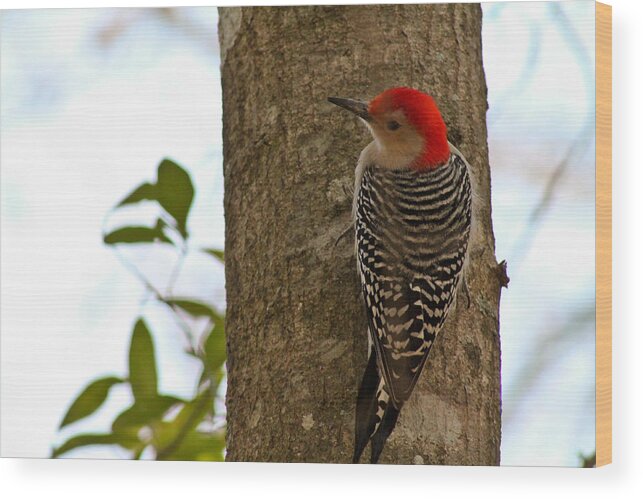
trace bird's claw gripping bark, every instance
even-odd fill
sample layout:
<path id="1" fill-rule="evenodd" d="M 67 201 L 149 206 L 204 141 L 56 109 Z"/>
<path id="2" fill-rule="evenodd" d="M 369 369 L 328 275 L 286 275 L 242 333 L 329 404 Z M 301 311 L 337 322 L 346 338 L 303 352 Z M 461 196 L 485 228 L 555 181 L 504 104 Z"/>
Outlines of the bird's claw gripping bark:
<path id="1" fill-rule="evenodd" d="M 334 245 L 336 247 L 340 240 L 348 234 L 353 228 L 353 223 L 351 222 L 340 234 L 336 239 Z"/>
<path id="2" fill-rule="evenodd" d="M 354 195 L 354 185 L 352 184 L 344 184 L 342 188 L 343 191 L 347 198 L 349 198 L 352 202 Z"/>

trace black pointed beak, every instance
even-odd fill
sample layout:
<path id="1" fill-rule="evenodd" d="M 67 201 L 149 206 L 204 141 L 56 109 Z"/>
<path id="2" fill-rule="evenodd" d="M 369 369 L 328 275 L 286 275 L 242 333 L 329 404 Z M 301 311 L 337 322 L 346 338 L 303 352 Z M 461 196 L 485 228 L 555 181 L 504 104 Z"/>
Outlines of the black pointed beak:
<path id="1" fill-rule="evenodd" d="M 368 111 L 368 103 L 362 101 L 351 99 L 333 97 L 329 97 L 328 101 L 351 112 L 355 114 L 366 121 L 370 121 L 371 117 Z"/>

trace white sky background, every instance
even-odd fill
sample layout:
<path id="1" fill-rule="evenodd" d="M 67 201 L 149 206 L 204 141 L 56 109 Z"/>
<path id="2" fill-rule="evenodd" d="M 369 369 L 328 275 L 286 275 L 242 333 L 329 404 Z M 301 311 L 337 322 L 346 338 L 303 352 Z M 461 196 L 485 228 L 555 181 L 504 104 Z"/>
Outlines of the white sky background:
<path id="1" fill-rule="evenodd" d="M 1 174 L 1 432 L 0 451 L 3 456 L 46 457 L 52 445 L 79 431 L 105 431 L 112 415 L 129 403 L 129 393 L 116 390 L 103 411 L 59 436 L 55 431 L 70 401 L 89 380 L 109 373 L 125 374 L 130 332 L 142 299 L 142 289 L 100 240 L 105 213 L 138 183 L 155 178 L 156 164 L 166 155 L 188 168 L 198 188 L 189 226 L 195 246 L 223 247 L 221 144 L 221 102 L 215 8 L 180 8 L 175 24 L 149 11 L 104 9 L 16 11 L 2 13 L 0 158 Z M 563 37 L 551 6 L 545 3 L 484 5 L 483 43 L 490 107 L 488 118 L 493 184 L 493 211 L 498 259 L 509 259 L 510 288 L 503 292 L 501 314 L 503 406 L 502 464 L 537 465 L 578 465 L 578 453 L 594 450 L 594 141 L 568 162 L 537 231 L 525 229 L 552 173 L 586 123 L 593 120 L 593 2 L 566 2 L 561 7 L 581 43 Z M 161 364 L 161 391 L 190 396 L 197 368 L 180 352 L 182 337 L 156 310 L 148 311 Z M 208 257 L 190 258 L 178 289 L 223 307 L 223 270 Z M 146 263 L 161 282 L 167 275 L 168 259 L 161 254 Z M 69 455 L 78 457 L 122 457 L 112 449 L 86 448 Z M 589 309 L 591 320 L 579 320 L 561 333 L 557 330 L 574 316 L 586 317 Z M 110 42 L 108 27 L 123 28 Z M 546 361 L 534 364 L 536 377 L 523 373 L 540 359 Z"/>

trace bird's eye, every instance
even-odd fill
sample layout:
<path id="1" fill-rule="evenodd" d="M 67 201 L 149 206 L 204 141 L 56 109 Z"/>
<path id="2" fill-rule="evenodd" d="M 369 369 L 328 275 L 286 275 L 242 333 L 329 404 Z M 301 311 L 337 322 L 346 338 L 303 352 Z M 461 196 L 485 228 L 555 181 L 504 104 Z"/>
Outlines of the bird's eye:
<path id="1" fill-rule="evenodd" d="M 387 123 L 387 128 L 392 131 L 394 131 L 400 128 L 402 126 L 396 121 L 392 120 Z"/>

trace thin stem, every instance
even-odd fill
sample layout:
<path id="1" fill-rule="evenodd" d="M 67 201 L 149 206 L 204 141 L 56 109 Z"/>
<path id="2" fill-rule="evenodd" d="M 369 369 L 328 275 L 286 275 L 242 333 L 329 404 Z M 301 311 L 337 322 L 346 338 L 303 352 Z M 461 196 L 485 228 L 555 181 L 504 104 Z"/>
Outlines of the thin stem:
<path id="1" fill-rule="evenodd" d="M 148 292 L 152 294 L 157 301 L 163 303 L 172 310 L 175 321 L 184 335 L 188 345 L 188 352 L 192 354 L 196 354 L 191 328 L 181 317 L 179 308 L 173 304 L 167 302 L 161 293 L 147 278 L 138 268 L 135 264 L 123 255 L 117 246 L 113 246 L 114 253 L 124 267 L 142 283 Z M 112 208 L 106 215 L 103 222 L 102 233 L 103 239 L 107 232 L 106 229 L 107 222 L 115 210 Z M 177 263 L 182 261 L 187 253 L 187 247 L 183 241 Z M 173 271 L 170 283 L 178 278 L 178 272 Z M 142 307 L 146 304 L 148 298 L 143 298 Z M 179 266 L 175 264 L 175 270 Z"/>
<path id="2" fill-rule="evenodd" d="M 189 347 L 187 351 L 191 354 L 196 355 L 196 349 L 194 343 L 194 339 L 192 335 L 192 331 L 190 327 L 185 320 L 181 317 L 180 312 L 180 308 L 173 304 L 168 302 L 164 299 L 158 300 L 167 306 L 168 306 L 173 313 L 174 318 L 177 324 L 184 334 L 188 343 Z"/>
<path id="3" fill-rule="evenodd" d="M 188 351 L 193 354 L 195 351 L 191 329 L 187 323 L 181 318 L 179 310 L 174 304 L 168 303 L 158 290 L 154 287 L 133 263 L 123 256 L 117 248 L 115 248 L 115 252 L 118 258 L 126 269 L 130 271 L 134 276 L 138 278 L 145 287 L 149 293 L 151 293 L 157 301 L 166 305 L 172 310 L 175 321 L 183 333 L 188 344 Z M 147 298 L 142 303 L 144 304 L 147 302 Z"/>
<path id="4" fill-rule="evenodd" d="M 168 281 L 166 293 L 169 297 L 173 295 L 173 288 L 178 278 L 181 271 L 188 252 L 186 244 L 183 244 L 180 250 L 177 260 L 174 265 Z"/>

